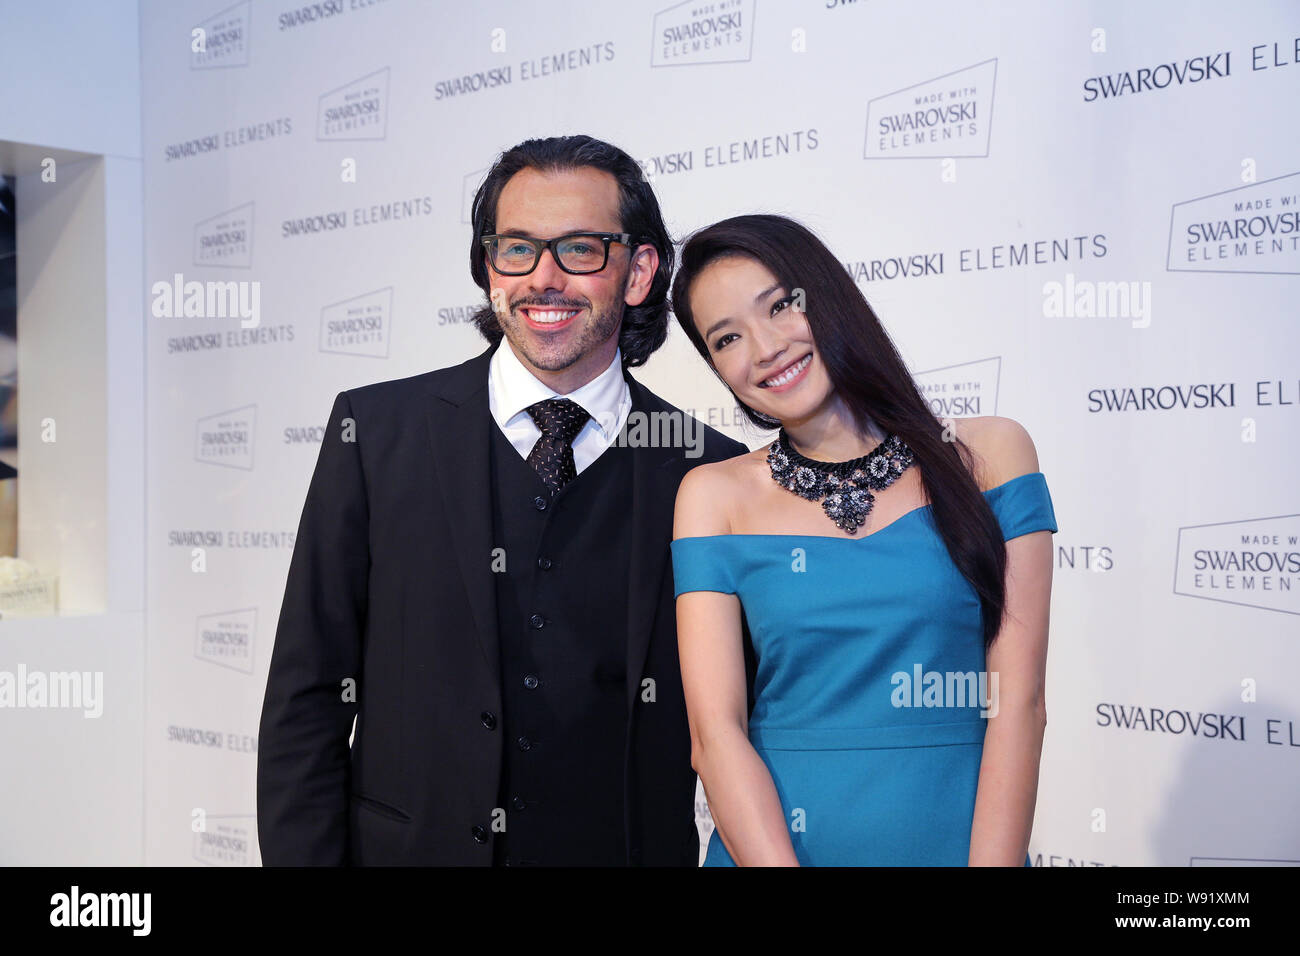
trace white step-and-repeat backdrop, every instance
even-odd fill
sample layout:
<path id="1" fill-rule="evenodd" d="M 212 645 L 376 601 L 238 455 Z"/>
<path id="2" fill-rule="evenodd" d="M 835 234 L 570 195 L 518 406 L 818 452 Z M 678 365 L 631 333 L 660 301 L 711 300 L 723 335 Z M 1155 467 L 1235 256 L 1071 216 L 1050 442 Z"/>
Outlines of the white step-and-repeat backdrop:
<path id="1" fill-rule="evenodd" d="M 798 217 L 826 239 L 875 308 L 940 415 L 1014 417 L 1033 435 L 1057 512 L 1046 741 L 1031 855 L 1038 865 L 1205 865 L 1300 860 L 1300 494 L 1297 489 L 1300 429 L 1300 134 L 1300 5 L 1288 2 L 1202 3 L 753 0 L 468 3 L 434 0 L 146 0 L 142 3 L 148 380 L 147 863 L 257 865 L 254 787 L 261 699 L 297 523 L 332 399 L 339 390 L 461 362 L 485 347 L 467 317 L 483 298 L 468 274 L 469 200 L 495 155 L 525 138 L 583 132 L 614 142 L 643 163 L 675 236 L 736 213 L 772 211 Z M 638 377 L 669 400 L 757 448 L 767 437 L 742 427 L 734 406 L 677 329 Z M 238 283 L 238 314 L 222 317 L 189 284 Z"/>

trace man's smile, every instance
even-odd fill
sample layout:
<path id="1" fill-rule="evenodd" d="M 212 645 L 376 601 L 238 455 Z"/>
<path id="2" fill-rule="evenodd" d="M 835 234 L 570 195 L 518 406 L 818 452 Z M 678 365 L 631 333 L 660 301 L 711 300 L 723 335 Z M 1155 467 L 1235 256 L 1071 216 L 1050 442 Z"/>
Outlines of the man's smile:
<path id="1" fill-rule="evenodd" d="M 519 308 L 518 312 L 523 316 L 527 325 L 536 330 L 549 332 L 568 327 L 583 310 L 566 308 L 529 306 Z"/>

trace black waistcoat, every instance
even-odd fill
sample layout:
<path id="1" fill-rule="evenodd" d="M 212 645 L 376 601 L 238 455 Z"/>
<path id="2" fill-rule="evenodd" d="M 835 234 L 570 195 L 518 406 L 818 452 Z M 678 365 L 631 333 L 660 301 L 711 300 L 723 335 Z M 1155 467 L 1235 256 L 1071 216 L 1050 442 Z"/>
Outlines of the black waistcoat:
<path id="1" fill-rule="evenodd" d="M 493 861 L 498 865 L 627 865 L 624 825 L 624 771 L 627 717 L 626 680 L 629 520 L 632 477 L 631 448 L 611 446 L 554 497 L 494 422 L 491 446 L 495 586 L 500 646 L 503 717 L 503 768 L 497 818 Z"/>

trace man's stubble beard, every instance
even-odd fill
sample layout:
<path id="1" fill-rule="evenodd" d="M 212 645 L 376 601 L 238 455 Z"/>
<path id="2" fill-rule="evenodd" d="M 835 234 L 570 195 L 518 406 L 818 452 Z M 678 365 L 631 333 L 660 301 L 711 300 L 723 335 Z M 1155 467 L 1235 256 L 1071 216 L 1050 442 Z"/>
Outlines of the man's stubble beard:
<path id="1" fill-rule="evenodd" d="M 499 320 L 506 338 L 533 367 L 547 371 L 560 371 L 568 368 L 597 349 L 611 338 L 619 334 L 623 313 L 620 303 L 612 303 L 607 311 L 599 314 L 593 313 L 594 321 L 585 326 L 577 341 L 560 353 L 548 349 L 541 353 L 533 348 L 534 342 L 527 337 L 527 333 L 520 332 L 525 321 L 512 311 L 509 322 Z"/>

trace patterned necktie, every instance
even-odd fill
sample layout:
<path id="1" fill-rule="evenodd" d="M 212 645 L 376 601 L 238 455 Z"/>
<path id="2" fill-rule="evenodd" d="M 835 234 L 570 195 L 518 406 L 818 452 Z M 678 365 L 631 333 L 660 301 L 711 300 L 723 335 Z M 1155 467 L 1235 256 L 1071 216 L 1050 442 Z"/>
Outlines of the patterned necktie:
<path id="1" fill-rule="evenodd" d="M 525 408 L 542 433 L 526 459 L 554 495 L 577 475 L 571 443 L 590 416 L 581 406 L 566 398 L 550 398 Z"/>

